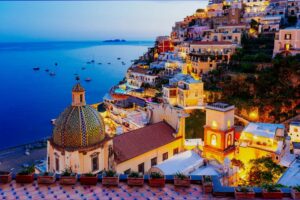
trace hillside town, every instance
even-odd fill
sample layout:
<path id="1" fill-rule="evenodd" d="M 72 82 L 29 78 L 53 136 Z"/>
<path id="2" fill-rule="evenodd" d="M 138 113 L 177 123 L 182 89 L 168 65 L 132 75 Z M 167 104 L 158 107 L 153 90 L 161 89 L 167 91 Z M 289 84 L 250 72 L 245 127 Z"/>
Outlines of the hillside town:
<path id="1" fill-rule="evenodd" d="M 86 91 L 78 81 L 72 89 L 71 105 L 64 110 L 55 121 L 52 135 L 47 142 L 47 161 L 35 167 L 35 174 L 64 174 L 68 171 L 77 174 L 104 174 L 110 172 L 121 175 L 130 175 L 134 173 L 151 176 L 156 173 L 165 176 L 202 177 L 202 185 L 206 180 L 213 182 L 213 195 L 230 196 L 235 187 L 258 187 L 291 188 L 300 186 L 300 0 L 210 0 L 206 8 L 197 10 L 191 15 L 175 23 L 169 36 L 158 36 L 155 45 L 129 67 L 123 80 L 111 88 L 100 103 L 88 105 L 85 99 Z M 280 193 L 291 193 L 292 189 L 286 190 L 282 189 Z"/>

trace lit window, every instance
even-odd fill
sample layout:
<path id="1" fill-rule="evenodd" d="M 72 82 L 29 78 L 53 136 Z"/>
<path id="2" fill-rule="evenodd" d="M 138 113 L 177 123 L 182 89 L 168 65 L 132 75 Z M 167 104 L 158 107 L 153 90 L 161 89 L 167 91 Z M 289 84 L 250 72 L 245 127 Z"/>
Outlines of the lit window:
<path id="1" fill-rule="evenodd" d="M 92 171 L 97 171 L 99 168 L 99 163 L 98 154 L 96 155 L 91 158 L 92 164 Z"/>
<path id="2" fill-rule="evenodd" d="M 285 34 L 285 40 L 291 40 L 291 34 Z"/>
<path id="3" fill-rule="evenodd" d="M 214 119 L 212 122 L 212 128 L 217 128 L 218 126 L 216 121 Z"/>
<path id="4" fill-rule="evenodd" d="M 230 133 L 227 138 L 227 146 L 231 146 L 232 144 L 232 135 Z"/>
<path id="5" fill-rule="evenodd" d="M 298 132 L 298 129 L 296 128 L 294 128 L 294 132 Z"/>
<path id="6" fill-rule="evenodd" d="M 217 138 L 215 134 L 212 134 L 211 137 L 211 144 L 212 146 L 216 146 L 217 144 Z"/>
<path id="7" fill-rule="evenodd" d="M 228 129 L 231 128 L 231 121 L 229 120 L 228 119 L 227 124 Z"/>

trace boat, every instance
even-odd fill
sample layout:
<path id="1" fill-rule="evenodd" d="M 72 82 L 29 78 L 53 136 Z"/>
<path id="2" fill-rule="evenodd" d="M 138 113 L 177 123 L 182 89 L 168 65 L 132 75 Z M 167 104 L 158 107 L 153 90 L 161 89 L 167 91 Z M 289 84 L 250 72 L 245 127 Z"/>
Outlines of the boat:
<path id="1" fill-rule="evenodd" d="M 120 56 L 119 58 L 118 56 L 117 60 L 121 60 Z"/>
<path id="2" fill-rule="evenodd" d="M 40 70 L 40 68 L 38 67 L 34 67 L 33 70 L 36 71 Z"/>
<path id="3" fill-rule="evenodd" d="M 110 65 L 111 63 L 110 62 L 106 63 Z"/>
<path id="4" fill-rule="evenodd" d="M 89 62 L 88 60 L 87 64 L 91 64 L 90 60 Z"/>
<path id="5" fill-rule="evenodd" d="M 56 66 L 59 64 L 56 62 L 53 64 Z"/>
<path id="6" fill-rule="evenodd" d="M 80 69 L 84 70 L 87 68 L 83 67 Z"/>
<path id="7" fill-rule="evenodd" d="M 85 79 L 86 82 L 90 82 L 92 79 L 89 77 Z"/>
<path id="8" fill-rule="evenodd" d="M 94 60 L 89 61 L 92 63 L 93 63 L 96 61 Z"/>
<path id="9" fill-rule="evenodd" d="M 99 61 L 98 65 L 102 65 L 101 61 L 100 63 Z"/>
<path id="10" fill-rule="evenodd" d="M 50 72 L 50 76 L 55 76 L 56 75 L 55 72 Z"/>
<path id="11" fill-rule="evenodd" d="M 56 119 L 51 119 L 50 121 L 52 125 L 56 125 L 55 124 Z"/>
<path id="12" fill-rule="evenodd" d="M 46 72 L 49 72 L 49 69 L 45 69 Z"/>

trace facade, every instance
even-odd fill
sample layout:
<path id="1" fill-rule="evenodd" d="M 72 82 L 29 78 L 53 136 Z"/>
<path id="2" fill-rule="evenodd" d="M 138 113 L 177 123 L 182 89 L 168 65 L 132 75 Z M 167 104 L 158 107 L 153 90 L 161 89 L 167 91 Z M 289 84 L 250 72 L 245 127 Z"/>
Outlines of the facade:
<path id="1" fill-rule="evenodd" d="M 211 159 L 215 159 L 222 163 L 226 157 L 231 158 L 234 154 L 235 147 L 234 142 L 235 135 L 234 122 L 234 106 L 225 103 L 221 103 L 217 102 L 218 103 L 213 103 L 206 106 L 206 123 L 204 127 L 204 143 L 203 152 L 206 158 Z"/>
<path id="2" fill-rule="evenodd" d="M 291 138 L 291 142 L 300 142 L 300 121 L 293 121 L 295 122 L 291 122 L 289 126 L 289 132 L 288 134 Z"/>
<path id="3" fill-rule="evenodd" d="M 266 9 L 269 5 L 270 1 L 268 0 L 258 0 L 260 1 L 254 0 L 243 0 L 244 7 L 245 13 L 244 11 L 243 19 L 245 23 L 250 23 L 252 19 L 257 20 L 255 21 L 260 22 L 261 16 L 262 18 L 265 14 L 265 11 Z"/>
<path id="4" fill-rule="evenodd" d="M 157 48 L 158 53 L 160 53 L 172 51 L 174 50 L 174 46 L 170 37 L 166 36 L 160 36 L 156 38 Z"/>
<path id="5" fill-rule="evenodd" d="M 288 28 L 282 29 L 275 35 L 274 47 L 273 54 L 274 57 L 276 54 L 289 55 L 295 55 L 300 53 L 300 28 L 298 27 L 292 27 Z"/>
<path id="6" fill-rule="evenodd" d="M 163 97 L 166 102 L 174 106 L 178 106 L 183 108 L 187 107 L 204 105 L 203 104 L 204 86 L 202 81 L 193 79 L 193 78 L 188 75 L 183 75 L 181 80 L 173 84 L 169 85 L 163 86 Z"/>
<path id="7" fill-rule="evenodd" d="M 254 159 L 265 156 L 271 156 L 275 162 L 279 162 L 284 154 L 284 150 L 286 145 L 284 135 L 284 125 L 280 124 L 255 123 L 249 123 L 245 129 L 243 130 L 239 139 L 239 150 L 238 148 L 239 159 L 246 163 L 250 161 L 248 160 Z"/>
<path id="8" fill-rule="evenodd" d="M 139 88 L 144 84 L 148 84 L 152 86 L 154 86 L 156 83 L 158 76 L 151 73 L 151 70 L 139 66 L 135 66 L 128 69 L 126 76 L 127 82 L 128 85 L 133 88 Z"/>

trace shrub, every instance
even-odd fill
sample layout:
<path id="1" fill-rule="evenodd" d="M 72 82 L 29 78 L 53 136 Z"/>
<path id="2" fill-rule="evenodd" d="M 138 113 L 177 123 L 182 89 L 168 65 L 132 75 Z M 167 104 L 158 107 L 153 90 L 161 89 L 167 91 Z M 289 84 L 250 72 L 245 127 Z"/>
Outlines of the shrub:
<path id="1" fill-rule="evenodd" d="M 34 165 L 31 165 L 31 166 L 23 168 L 18 174 L 21 175 L 28 175 L 34 173 L 35 171 Z"/>
<path id="2" fill-rule="evenodd" d="M 182 179 L 187 179 L 188 177 L 188 176 L 180 172 L 177 172 L 174 176 L 179 179 L 184 180 Z"/>
<path id="3" fill-rule="evenodd" d="M 160 173 L 158 172 L 151 172 L 150 177 L 154 179 L 157 179 L 165 177 Z"/>

